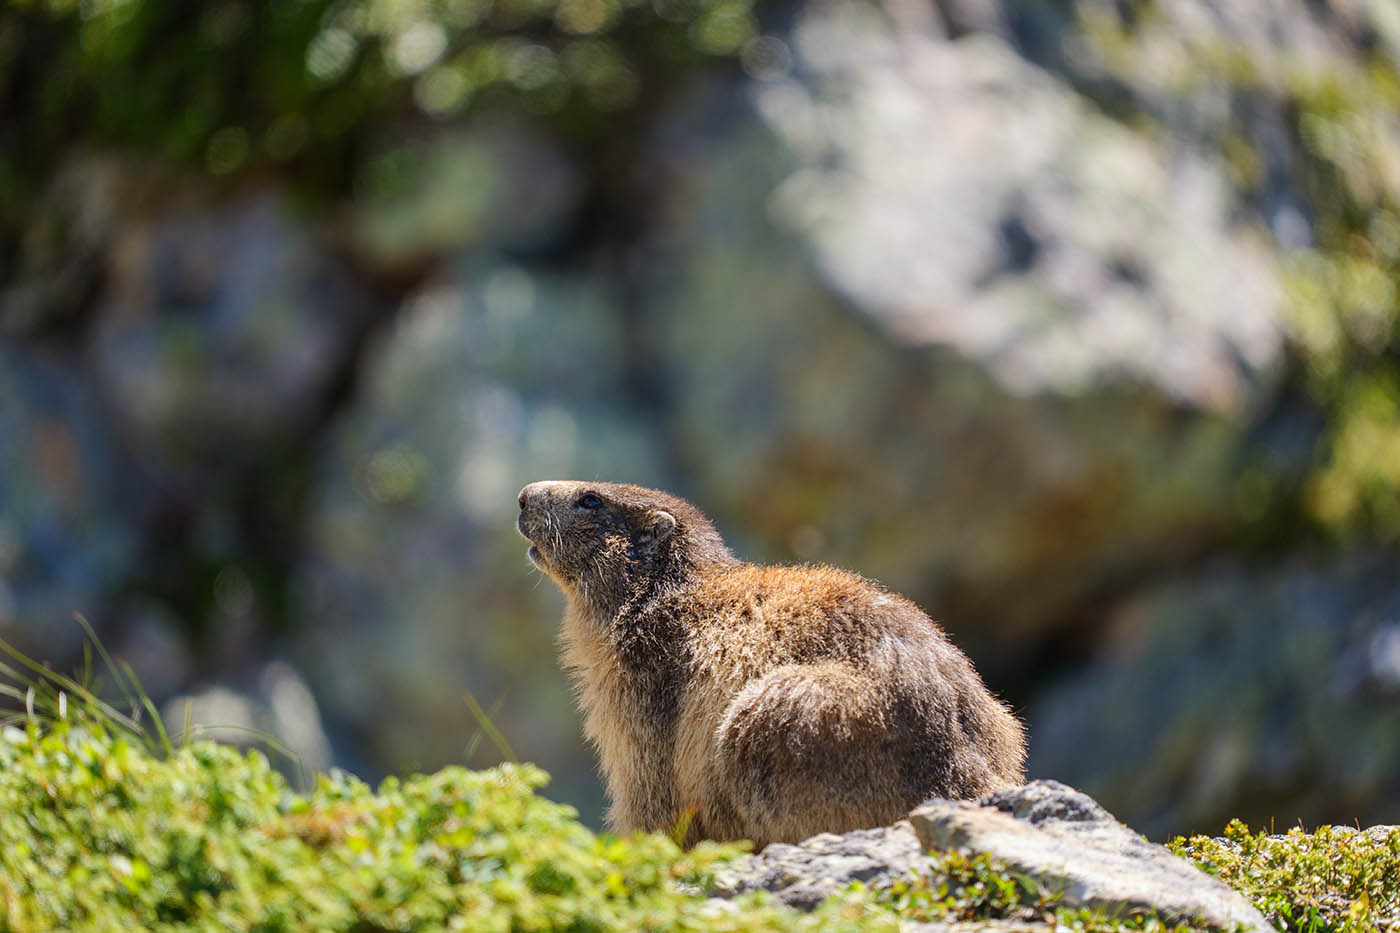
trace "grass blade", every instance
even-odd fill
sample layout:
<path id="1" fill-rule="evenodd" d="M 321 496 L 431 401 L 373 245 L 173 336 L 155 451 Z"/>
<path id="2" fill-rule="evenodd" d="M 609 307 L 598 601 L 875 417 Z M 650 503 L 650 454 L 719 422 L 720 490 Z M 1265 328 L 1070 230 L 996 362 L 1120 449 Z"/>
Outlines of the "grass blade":
<path id="1" fill-rule="evenodd" d="M 143 707 L 150 716 L 162 747 L 167 755 L 174 755 L 174 750 L 161 717 L 154 704 L 144 690 L 132 666 L 123 660 L 120 664 L 122 669 L 132 686 Z"/>
<path id="2" fill-rule="evenodd" d="M 464 691 L 464 698 L 473 716 L 477 721 L 479 727 L 493 743 L 504 760 L 514 763 L 519 763 L 515 753 L 505 737 L 495 725 L 490 716 L 481 706 L 470 689 Z"/>

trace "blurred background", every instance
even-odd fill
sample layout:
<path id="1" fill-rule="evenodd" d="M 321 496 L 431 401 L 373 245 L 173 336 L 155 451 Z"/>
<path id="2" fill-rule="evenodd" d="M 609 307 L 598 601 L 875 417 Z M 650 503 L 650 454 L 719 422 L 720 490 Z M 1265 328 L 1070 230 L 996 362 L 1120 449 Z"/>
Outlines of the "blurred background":
<path id="1" fill-rule="evenodd" d="M 1242 818 L 1257 824 L 1400 822 L 1400 9 L 1386 0 L 10 0 L 0 10 L 0 638 L 66 672 L 82 658 L 81 610 L 172 720 L 270 732 L 312 770 L 336 764 L 367 777 L 500 759 L 469 709 L 478 701 L 518 753 L 555 775 L 549 792 L 599 824 L 602 790 L 552 647 L 562 600 L 529 566 L 513 527 L 516 489 L 538 478 L 599 478 L 663 486 L 697 502 L 748 560 L 833 562 L 885 582 L 938 617 L 1031 727 L 1031 774 L 1076 784 L 1154 839 Z"/>

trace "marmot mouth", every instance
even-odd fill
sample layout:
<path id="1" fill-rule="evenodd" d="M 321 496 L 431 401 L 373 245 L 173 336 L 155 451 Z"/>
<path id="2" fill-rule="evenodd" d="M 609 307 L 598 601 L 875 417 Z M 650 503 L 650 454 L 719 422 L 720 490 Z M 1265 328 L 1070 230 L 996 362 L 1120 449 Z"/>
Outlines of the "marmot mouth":
<path id="1" fill-rule="evenodd" d="M 527 556 L 536 566 L 543 569 L 544 563 L 542 555 L 538 547 L 532 544 L 527 550 Z"/>

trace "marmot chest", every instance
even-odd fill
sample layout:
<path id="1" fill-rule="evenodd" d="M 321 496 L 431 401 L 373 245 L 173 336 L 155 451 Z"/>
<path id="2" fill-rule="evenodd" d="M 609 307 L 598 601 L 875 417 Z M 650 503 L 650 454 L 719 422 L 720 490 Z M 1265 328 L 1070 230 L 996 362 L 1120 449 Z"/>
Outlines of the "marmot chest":
<path id="1" fill-rule="evenodd" d="M 574 678 L 584 722 L 585 735 L 597 747 L 609 780 L 632 769 L 634 761 L 646 760 L 651 769 L 670 757 L 687 674 L 686 647 L 680 639 L 655 632 L 640 631 L 624 632 L 610 631 L 572 613 L 567 614 L 561 638 L 562 660 Z"/>

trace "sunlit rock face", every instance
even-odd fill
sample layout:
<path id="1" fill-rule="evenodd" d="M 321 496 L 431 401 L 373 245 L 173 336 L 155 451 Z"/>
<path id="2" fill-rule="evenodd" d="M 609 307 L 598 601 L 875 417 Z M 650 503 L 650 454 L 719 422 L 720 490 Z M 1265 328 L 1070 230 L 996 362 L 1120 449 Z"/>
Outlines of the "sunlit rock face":
<path id="1" fill-rule="evenodd" d="M 822 279 L 908 345 L 943 344 L 980 363 L 1010 392 L 1084 394 L 1106 381 L 1138 381 L 1165 396 L 1204 409 L 1238 413 L 1257 397 L 1254 386 L 1275 368 L 1282 345 L 1274 267 L 1263 232 L 1236 214 L 1235 196 L 1220 160 L 1188 144 L 1137 133 L 1103 114 L 1064 81 L 1024 60 L 998 37 L 977 34 L 952 43 L 931 30 L 895 27 L 867 4 L 816 5 L 793 33 L 797 74 L 758 88 L 758 109 L 799 155 L 803 166 L 778 186 L 769 203 L 776 218 L 808 241 Z"/>

